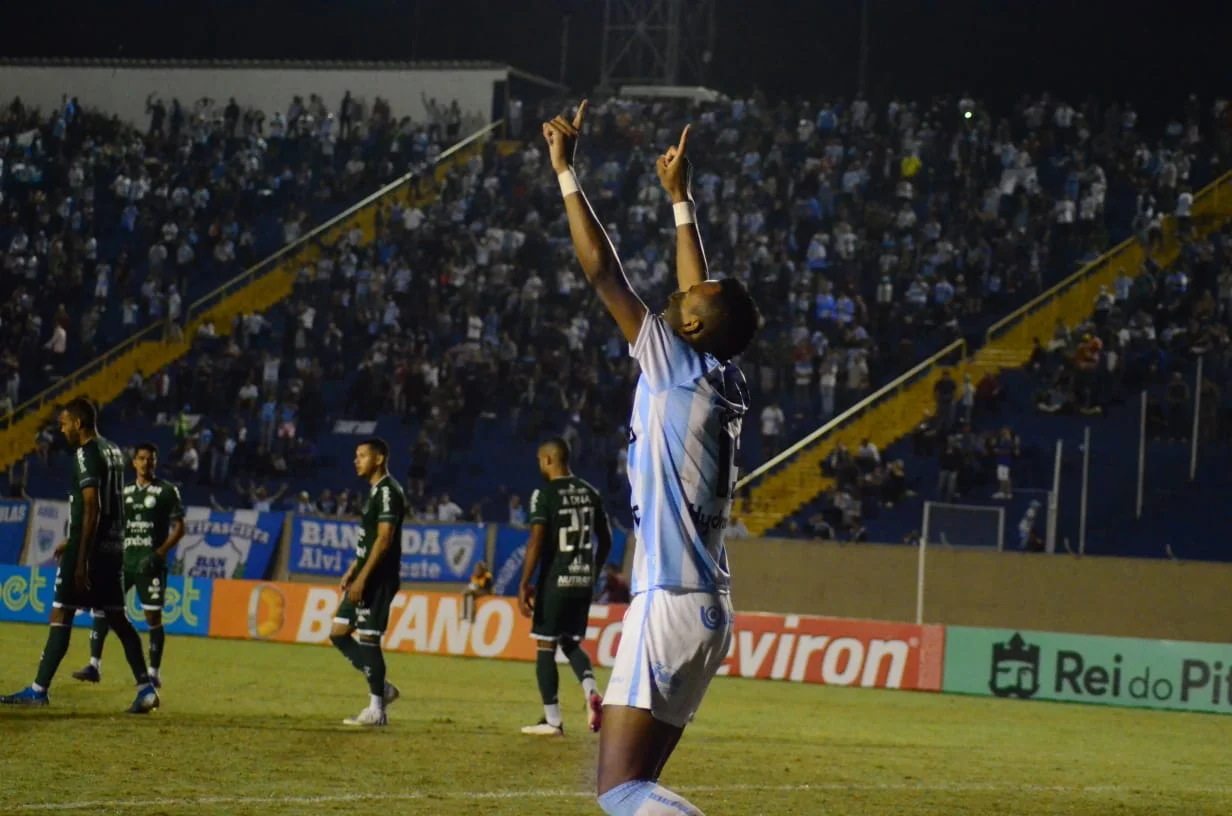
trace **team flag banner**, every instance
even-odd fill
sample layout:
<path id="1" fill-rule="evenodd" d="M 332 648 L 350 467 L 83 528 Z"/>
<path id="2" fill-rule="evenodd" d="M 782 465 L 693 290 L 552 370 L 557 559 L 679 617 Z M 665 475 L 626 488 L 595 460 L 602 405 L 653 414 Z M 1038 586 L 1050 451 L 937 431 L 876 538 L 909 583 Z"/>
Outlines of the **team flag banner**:
<path id="1" fill-rule="evenodd" d="M 52 607 L 56 570 L 39 567 L 19 566 L 0 566 L 0 621 L 47 623 Z M 163 621 L 167 631 L 174 634 L 205 636 L 209 633 L 210 612 L 212 601 L 212 584 L 211 580 L 188 577 L 170 577 L 166 588 Z M 134 589 L 130 589 L 126 597 L 128 617 L 140 631 L 147 630 L 144 615 Z M 74 626 L 92 626 L 92 618 L 88 611 L 80 611 L 74 619 Z"/>
<path id="2" fill-rule="evenodd" d="M 19 562 L 26 537 L 27 525 L 31 503 L 25 500 L 0 500 L 0 564 L 15 564 Z"/>
<path id="3" fill-rule="evenodd" d="M 961 627 L 947 627 L 943 691 L 1009 698 L 1046 700 L 1221 713 L 1232 713 L 1232 645 Z"/>
<path id="4" fill-rule="evenodd" d="M 486 547 L 486 527 L 481 524 L 439 524 L 435 525 L 403 525 L 401 540 L 401 580 L 407 581 L 467 582 L 479 560 L 483 560 Z M 360 529 L 358 522 L 295 515 L 293 519 L 288 569 L 291 573 L 341 577 L 352 563 Z"/>
<path id="5" fill-rule="evenodd" d="M 721 671 L 722 675 L 836 685 L 896 689 L 941 690 L 945 627 L 809 617 L 737 613 L 732 647 Z M 479 598 L 473 624 L 464 617 L 461 596 L 438 593 L 402 592 L 395 597 L 384 642 L 386 650 L 531 661 L 535 659 L 536 644 L 530 637 L 530 622 L 519 614 L 514 600 L 502 597 Z M 210 636 L 294 643 L 327 644 L 332 620 L 342 594 L 335 588 L 302 584 L 224 580 L 214 582 Z M 626 607 L 622 605 L 592 605 L 584 648 L 598 666 L 613 666 Z"/>
<path id="6" fill-rule="evenodd" d="M 28 527 L 26 553 L 23 564 L 30 566 L 54 566 L 56 561 L 54 552 L 59 543 L 67 539 L 70 517 L 68 501 L 36 499 L 33 503 L 31 516 Z"/>
<path id="7" fill-rule="evenodd" d="M 171 574 L 198 578 L 237 578 L 262 579 L 268 574 L 275 549 L 280 539 L 286 514 L 251 510 L 218 511 L 196 506 L 185 508 L 185 536 L 170 554 Z"/>
<path id="8" fill-rule="evenodd" d="M 492 572 L 494 576 L 493 593 L 502 596 L 516 596 L 525 559 L 526 548 L 529 538 L 529 529 L 500 525 L 497 530 Z M 627 534 L 618 528 L 612 527 L 612 549 L 606 561 L 621 566 L 624 561 L 627 542 Z"/>

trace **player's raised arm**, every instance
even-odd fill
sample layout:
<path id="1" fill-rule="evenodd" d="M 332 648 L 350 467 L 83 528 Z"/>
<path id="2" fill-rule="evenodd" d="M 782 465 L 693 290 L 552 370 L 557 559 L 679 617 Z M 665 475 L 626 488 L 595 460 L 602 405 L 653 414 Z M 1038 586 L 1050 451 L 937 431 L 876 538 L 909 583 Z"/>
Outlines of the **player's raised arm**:
<path id="1" fill-rule="evenodd" d="M 615 319 L 628 342 L 635 343 L 647 312 L 645 304 L 631 288 L 612 244 L 580 188 L 573 170 L 577 141 L 587 105 L 583 100 L 571 122 L 559 116 L 543 125 L 543 134 L 547 143 L 552 166 L 557 175 L 564 198 L 573 244 L 583 271 L 609 312 Z"/>
<path id="2" fill-rule="evenodd" d="M 708 265 L 696 220 L 695 205 L 691 192 L 692 166 L 687 150 L 690 127 L 686 126 L 682 132 L 678 145 L 670 148 L 656 161 L 656 171 L 663 187 L 673 202 L 673 210 L 676 227 L 676 267 L 679 291 L 687 291 L 693 286 L 709 279 Z"/>

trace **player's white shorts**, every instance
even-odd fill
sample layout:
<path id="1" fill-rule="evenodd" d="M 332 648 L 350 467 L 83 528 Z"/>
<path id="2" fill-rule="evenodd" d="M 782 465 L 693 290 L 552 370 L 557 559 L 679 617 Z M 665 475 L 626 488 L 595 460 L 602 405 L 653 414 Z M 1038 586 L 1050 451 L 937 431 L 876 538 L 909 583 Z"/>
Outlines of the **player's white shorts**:
<path id="1" fill-rule="evenodd" d="M 727 656 L 733 634 L 733 613 L 729 595 L 706 592 L 680 592 L 662 589 L 654 589 L 634 596 L 624 617 L 621 637 L 604 703 L 649 710 L 656 719 L 677 727 L 684 727 L 692 720 L 711 681 Z"/>
<path id="2" fill-rule="evenodd" d="M 1010 467 L 1006 465 L 998 465 L 996 472 L 998 481 L 1006 482 L 1010 480 Z"/>

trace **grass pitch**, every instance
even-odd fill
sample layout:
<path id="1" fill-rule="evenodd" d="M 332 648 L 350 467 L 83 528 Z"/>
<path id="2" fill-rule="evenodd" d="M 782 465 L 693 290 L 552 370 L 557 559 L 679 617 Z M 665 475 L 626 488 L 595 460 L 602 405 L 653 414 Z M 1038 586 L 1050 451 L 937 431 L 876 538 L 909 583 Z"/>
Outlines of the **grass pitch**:
<path id="1" fill-rule="evenodd" d="M 85 687 L 68 676 L 87 661 L 88 633 L 78 629 L 46 710 L 0 710 L 0 814 L 180 814 L 279 816 L 294 814 L 598 814 L 591 793 L 597 738 L 585 732 L 581 693 L 566 666 L 561 673 L 567 735 L 564 739 L 524 738 L 517 729 L 541 716 L 531 664 L 389 654 L 389 675 L 404 692 L 383 732 L 356 731 L 340 724 L 367 702 L 364 680 L 330 648 L 168 637 L 163 709 L 148 718 L 123 715 L 133 693 L 118 641 L 108 640 L 102 685 Z M 1005 814 L 1232 814 L 1232 717 L 862 690 L 719 678 L 665 773 L 663 784 L 681 790 L 710 815 Z M 45 626 L 0 624 L 0 692 L 28 684 L 45 638 Z"/>

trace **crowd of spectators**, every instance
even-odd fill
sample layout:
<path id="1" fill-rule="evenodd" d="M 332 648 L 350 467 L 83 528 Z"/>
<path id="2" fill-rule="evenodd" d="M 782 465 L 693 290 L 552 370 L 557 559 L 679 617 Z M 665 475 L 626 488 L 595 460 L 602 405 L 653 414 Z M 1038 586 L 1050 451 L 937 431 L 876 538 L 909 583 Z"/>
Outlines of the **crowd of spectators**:
<path id="1" fill-rule="evenodd" d="M 1227 105 L 1204 111 L 1192 97 L 1161 132 L 1143 136 L 1131 105 L 1070 104 L 1048 95 L 1023 99 L 1002 117 L 965 94 L 918 102 L 851 100 L 788 103 L 756 98 L 708 103 L 611 98 L 592 103 L 577 170 L 636 287 L 655 309 L 674 285 L 670 207 L 653 174 L 653 159 L 691 122 L 699 219 L 714 274 L 745 279 L 768 319 L 767 329 L 742 361 L 757 404 L 776 408 L 750 417 L 742 455 L 747 468 L 951 340 L 971 334 L 1134 230 L 1152 241 L 1164 213 L 1187 217 L 1193 191 L 1210 179 L 1227 148 Z M 315 444 L 337 418 L 365 420 L 394 413 L 416 430 L 406 481 L 421 514 L 438 516 L 443 499 L 431 475 L 450 466 L 451 452 L 468 447 L 479 422 L 498 422 L 525 440 L 562 432 L 585 467 L 605 473 L 613 495 L 624 490 L 626 424 L 636 371 L 617 332 L 577 270 L 558 192 L 540 145 L 531 139 L 510 155 L 493 145 L 446 176 L 427 207 L 388 206 L 378 215 L 375 241 L 345 235 L 302 270 L 292 300 L 270 315 L 245 315 L 227 337 L 200 337 L 192 360 L 132 384 L 132 402 L 174 414 L 186 405 L 206 417 L 201 431 L 185 436 L 183 448 L 196 451 L 196 477 L 215 487 L 233 487 L 234 476 L 277 484 L 321 464 Z M 320 100 L 311 99 L 267 124 L 258 116 L 215 117 L 228 143 L 268 145 L 296 133 L 300 160 L 278 178 L 295 186 L 294 202 L 276 210 L 282 241 L 303 235 L 308 202 L 342 196 L 433 157 L 450 126 L 422 130 L 374 106 L 369 129 L 347 143 Z M 892 462 L 863 465 L 857 454 L 852 492 L 890 504 L 910 492 L 902 468 Z M 833 518 L 857 537 L 867 513 L 856 508 Z M 467 517 L 481 517 L 486 497 L 466 496 Z M 322 508 L 348 504 L 332 496 L 302 499 Z"/>
<path id="2" fill-rule="evenodd" d="M 194 300 L 300 235 L 309 227 L 409 169 L 433 161 L 446 140 L 455 138 L 465 123 L 455 103 L 444 107 L 425 99 L 429 122 L 396 119 L 385 101 L 377 98 L 369 105 L 347 93 L 335 115 L 318 96 L 292 99 L 287 111 L 265 112 L 204 98 L 187 105 L 149 98 L 149 125 L 144 131 L 92 110 L 88 101 L 67 96 L 54 110 L 31 109 L 18 97 L 0 108 L 0 348 L 0 416 L 65 373 L 151 323 L 167 321 L 171 332 Z"/>

